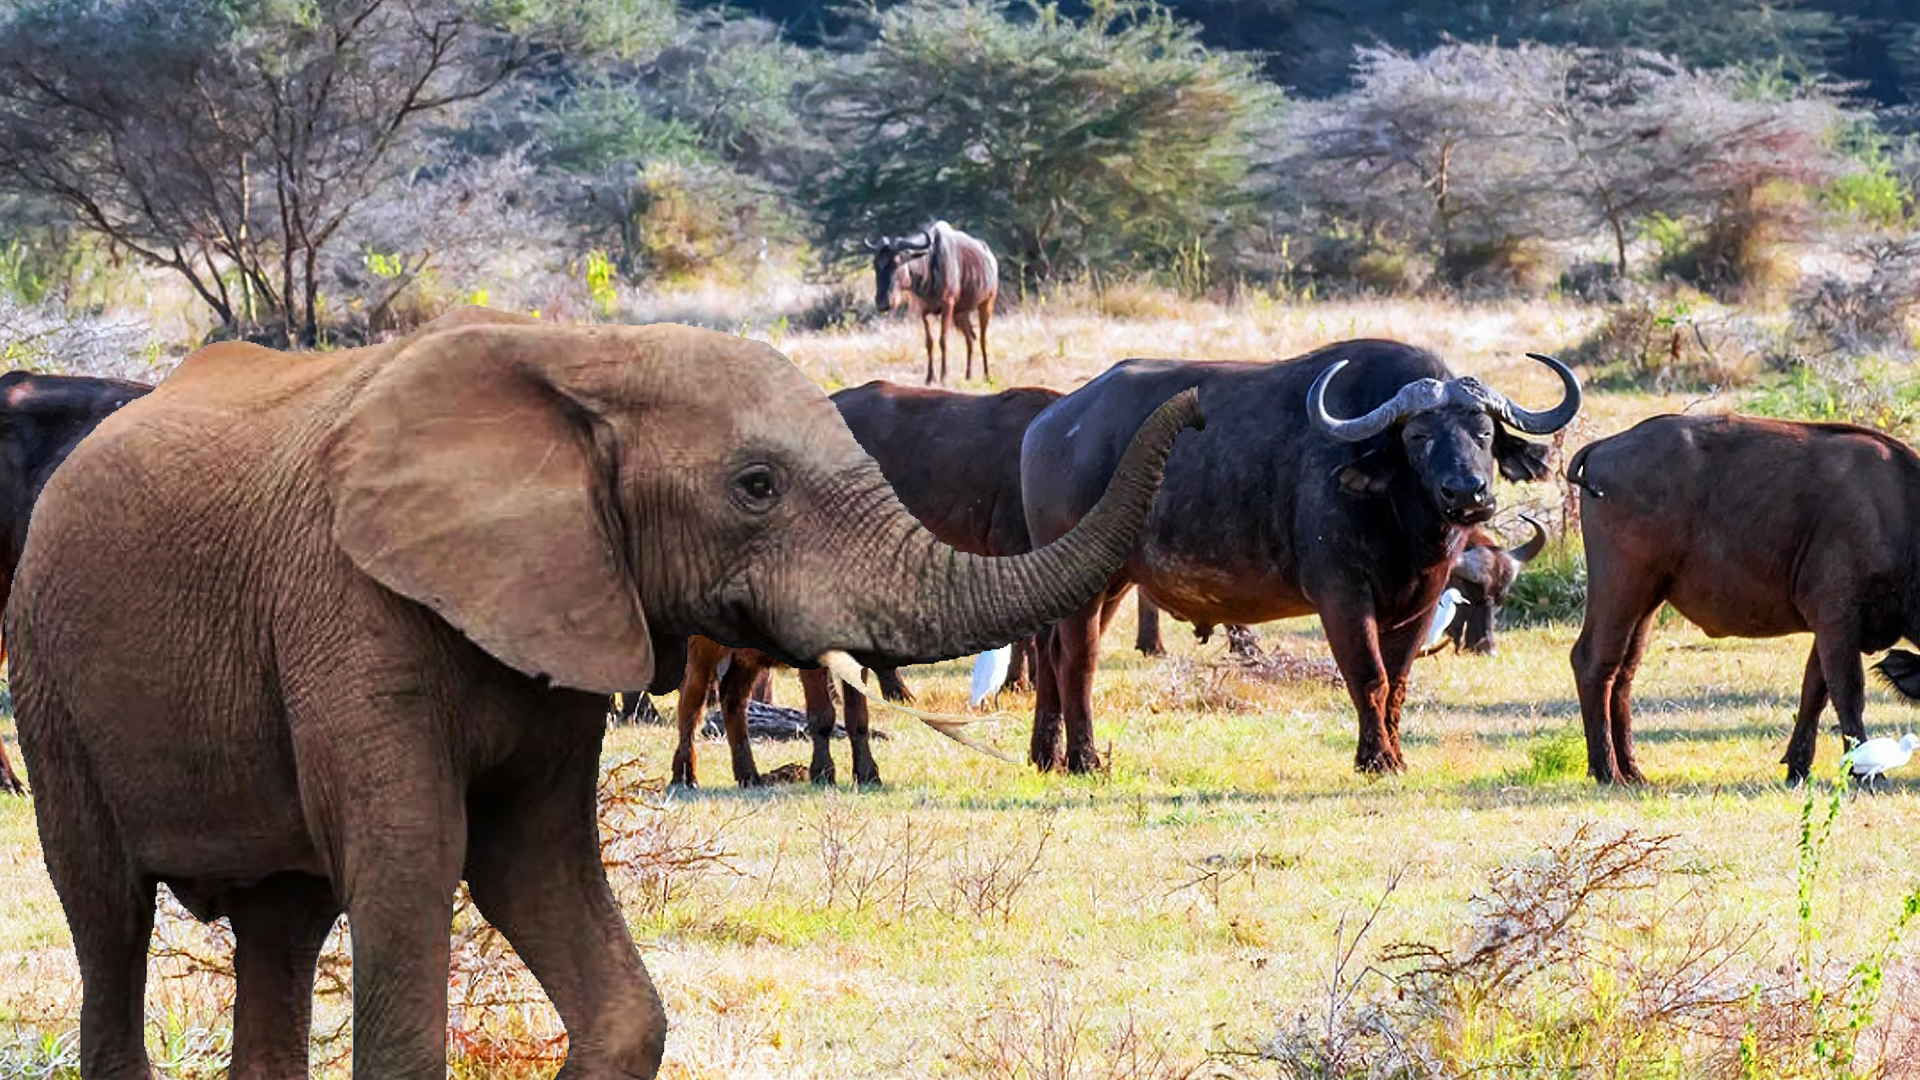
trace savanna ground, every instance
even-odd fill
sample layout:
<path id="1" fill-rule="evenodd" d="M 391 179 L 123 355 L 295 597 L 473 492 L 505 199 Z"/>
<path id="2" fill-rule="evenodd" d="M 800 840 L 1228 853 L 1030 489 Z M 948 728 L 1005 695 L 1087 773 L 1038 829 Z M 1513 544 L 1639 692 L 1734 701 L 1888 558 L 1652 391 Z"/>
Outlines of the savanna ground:
<path id="1" fill-rule="evenodd" d="M 1767 1076 L 1905 1074 L 1920 1001 L 1908 948 L 1886 945 L 1918 880 L 1915 782 L 1896 776 L 1879 795 L 1831 799 L 1838 740 L 1823 731 L 1812 792 L 1783 786 L 1783 752 L 1808 639 L 1711 641 L 1675 618 L 1660 627 L 1637 682 L 1637 736 L 1650 786 L 1606 791 L 1587 782 L 1568 658 L 1578 620 L 1509 628 L 1491 659 L 1444 655 L 1419 661 L 1404 724 L 1410 772 L 1378 780 L 1353 773 L 1354 715 L 1311 618 L 1261 627 L 1273 664 L 1253 669 L 1168 622 L 1166 659 L 1132 652 L 1132 605 L 1108 639 L 1096 689 L 1096 733 L 1111 773 L 1086 779 L 1044 776 L 967 752 L 902 716 L 878 712 L 883 790 L 733 789 L 720 742 L 704 742 L 700 792 L 660 792 L 673 737 L 667 728 L 615 728 L 607 743 L 609 864 L 671 1021 L 666 1077 L 1080 1077 L 1136 1080 L 1180 1076 Z M 1284 357 L 1345 336 L 1383 335 L 1424 344 L 1526 404 L 1551 401 L 1555 380 L 1521 354 L 1566 348 L 1598 318 L 1580 306 L 1370 303 L 1187 305 L 1143 294 L 1009 311 L 994 324 L 999 381 L 1072 387 L 1122 356 Z M 79 989 L 65 924 L 42 865 L 29 802 L 8 798 L 0 815 L 0 1075 L 72 1075 Z M 452 1049 L 459 1076 L 550 1074 L 559 1058 L 551 1012 L 466 915 L 457 926 Z M 225 1062 L 218 934 L 163 917 L 149 998 L 155 1060 L 174 1076 L 218 1076 Z M 880 377 L 919 382 L 919 331 L 895 322 L 844 332 L 766 334 L 827 389 Z M 1661 410 L 1731 407 L 1737 393 L 1595 393 L 1566 450 Z M 924 706 L 964 711 L 968 668 L 962 661 L 908 672 Z M 344 1075 L 338 962 L 324 963 L 317 1058 Z M 1022 750 L 1032 699 L 1008 693 L 986 738 Z M 1503 491 L 1504 507 L 1530 506 L 1560 524 L 1559 481 Z M 1867 716 L 1873 733 L 1900 733 L 1915 718 L 1877 686 Z M 761 769 L 806 758 L 803 745 L 760 744 Z M 1401 942 L 1427 942 L 1439 952 L 1384 955 Z M 798 684 L 784 673 L 777 698 L 797 704 Z"/>

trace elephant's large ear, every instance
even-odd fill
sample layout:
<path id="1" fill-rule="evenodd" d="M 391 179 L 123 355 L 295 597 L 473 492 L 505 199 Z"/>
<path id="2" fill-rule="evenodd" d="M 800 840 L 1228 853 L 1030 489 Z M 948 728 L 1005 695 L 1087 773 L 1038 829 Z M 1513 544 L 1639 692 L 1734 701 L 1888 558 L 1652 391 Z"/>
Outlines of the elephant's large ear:
<path id="1" fill-rule="evenodd" d="M 615 467 L 609 427 L 550 381 L 539 351 L 568 346 L 537 331 L 505 327 L 471 326 L 423 335 L 386 360 L 339 420 L 328 444 L 326 464 L 334 510 L 333 537 L 354 564 L 385 586 L 434 610 L 487 652 L 528 675 L 545 675 L 557 684 L 604 693 L 652 684 L 653 652 L 630 569 L 613 488 Z"/>

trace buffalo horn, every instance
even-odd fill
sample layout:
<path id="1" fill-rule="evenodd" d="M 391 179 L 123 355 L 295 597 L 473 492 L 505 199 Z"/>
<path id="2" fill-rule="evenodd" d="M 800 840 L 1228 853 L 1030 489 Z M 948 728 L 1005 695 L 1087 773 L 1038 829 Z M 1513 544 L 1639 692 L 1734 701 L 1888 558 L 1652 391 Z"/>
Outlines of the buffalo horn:
<path id="1" fill-rule="evenodd" d="M 1518 546 L 1508 549 L 1507 554 L 1519 563 L 1524 564 L 1538 556 L 1544 548 L 1547 538 L 1547 533 L 1540 523 L 1523 513 L 1520 518 L 1532 527 L 1534 534 L 1532 538 Z"/>
<path id="2" fill-rule="evenodd" d="M 1325 401 L 1326 389 L 1333 377 L 1348 364 L 1347 360 L 1338 360 L 1323 371 L 1310 387 L 1307 404 L 1309 416 L 1315 427 L 1331 437 L 1344 442 L 1357 442 L 1367 439 L 1392 426 L 1407 415 L 1438 404 L 1444 395 L 1444 384 L 1432 379 L 1421 379 L 1403 386 L 1393 398 L 1361 416 L 1349 419 L 1337 419 L 1327 412 Z"/>
<path id="3" fill-rule="evenodd" d="M 1497 418 L 1523 433 L 1539 435 L 1550 434 L 1564 427 L 1573 420 L 1582 402 L 1582 392 L 1578 379 L 1571 369 L 1555 358 L 1544 354 L 1528 353 L 1528 357 L 1548 366 L 1560 377 L 1564 388 L 1563 401 L 1549 411 L 1536 412 L 1524 409 L 1497 395 L 1493 411 Z"/>

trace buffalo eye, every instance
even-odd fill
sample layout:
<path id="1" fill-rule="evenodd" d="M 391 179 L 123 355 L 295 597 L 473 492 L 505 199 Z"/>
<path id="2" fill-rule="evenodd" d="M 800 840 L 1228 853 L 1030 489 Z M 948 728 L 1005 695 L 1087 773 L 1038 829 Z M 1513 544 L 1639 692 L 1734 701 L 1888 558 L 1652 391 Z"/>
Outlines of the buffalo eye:
<path id="1" fill-rule="evenodd" d="M 773 466 L 762 463 L 754 463 L 741 468 L 733 477 L 732 488 L 736 501 L 747 509 L 757 511 L 768 509 L 777 501 L 783 490 L 783 486 L 780 474 Z"/>

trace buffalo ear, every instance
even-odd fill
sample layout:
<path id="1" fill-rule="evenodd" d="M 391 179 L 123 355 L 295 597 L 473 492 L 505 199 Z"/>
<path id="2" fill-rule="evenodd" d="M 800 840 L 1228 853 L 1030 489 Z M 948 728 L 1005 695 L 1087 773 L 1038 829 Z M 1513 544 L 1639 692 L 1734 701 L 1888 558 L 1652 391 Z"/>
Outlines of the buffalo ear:
<path id="1" fill-rule="evenodd" d="M 1336 469 L 1334 475 L 1344 492 L 1357 497 L 1373 497 L 1386 494 L 1397 471 L 1402 467 L 1403 461 L 1397 447 L 1384 447 L 1367 452 L 1351 462 Z"/>
<path id="2" fill-rule="evenodd" d="M 325 446 L 324 469 L 333 508 L 332 537 L 357 567 L 386 587 L 433 610 L 488 653 L 529 676 L 547 676 L 554 684 L 607 693 L 654 683 L 654 651 L 631 574 L 613 498 L 611 455 L 600 447 L 608 426 L 554 384 L 541 360 L 567 345 L 534 328 L 474 325 L 420 335 L 386 357 L 337 420 Z"/>
<path id="3" fill-rule="evenodd" d="M 1493 449 L 1500 475 L 1510 481 L 1518 482 L 1544 479 L 1551 473 L 1546 463 L 1551 447 L 1522 439 L 1509 433 L 1504 426 L 1496 425 Z"/>

